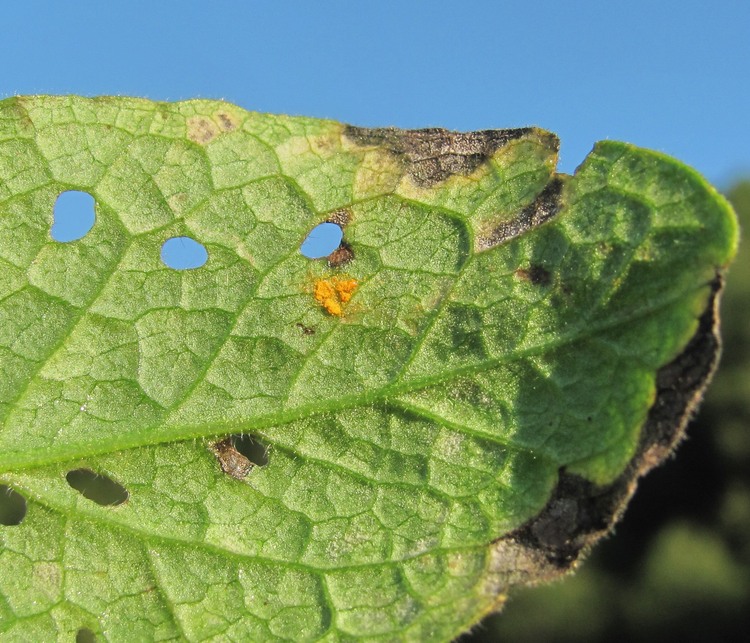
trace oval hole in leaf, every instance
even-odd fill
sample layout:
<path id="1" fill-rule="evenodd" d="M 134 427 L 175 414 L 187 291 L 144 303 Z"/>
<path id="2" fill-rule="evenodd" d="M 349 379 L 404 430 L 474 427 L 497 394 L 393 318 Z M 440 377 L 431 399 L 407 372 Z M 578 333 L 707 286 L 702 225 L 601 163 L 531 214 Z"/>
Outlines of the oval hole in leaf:
<path id="1" fill-rule="evenodd" d="M 312 229 L 303 242 L 300 248 L 301 255 L 311 259 L 316 259 L 326 257 L 339 247 L 343 236 L 343 232 L 340 226 L 334 223 L 326 222 L 318 225 Z"/>
<path id="2" fill-rule="evenodd" d="M 198 268 L 204 265 L 208 258 L 208 253 L 205 247 L 200 243 L 189 237 L 180 236 L 168 239 L 163 244 L 161 250 L 161 258 L 164 264 L 171 268 L 178 270 L 185 270 Z"/>
<path id="3" fill-rule="evenodd" d="M 76 643 L 95 643 L 97 639 L 93 631 L 87 628 L 80 628 L 76 634 Z"/>
<path id="4" fill-rule="evenodd" d="M 95 199 L 91 194 L 82 191 L 70 190 L 61 193 L 56 200 L 53 212 L 53 222 L 50 232 L 51 237 L 57 242 L 71 242 L 82 238 L 90 231 L 95 222 Z"/>
<path id="5" fill-rule="evenodd" d="M 128 491 L 121 485 L 108 477 L 104 475 L 98 474 L 88 469 L 78 469 L 69 471 L 66 475 L 66 480 L 71 487 L 80 493 L 86 498 L 93 501 L 102 506 L 111 506 L 121 504 L 127 500 L 129 496 Z"/>
<path id="6" fill-rule="evenodd" d="M 19 525 L 23 520 L 26 514 L 27 508 L 26 501 L 24 497 L 6 485 L 0 484 L 0 525 L 9 526 Z"/>
<path id="7" fill-rule="evenodd" d="M 244 434 L 236 434 L 231 437 L 234 443 L 234 448 L 257 466 L 265 466 L 268 462 L 268 447 L 264 444 L 255 436 Z"/>

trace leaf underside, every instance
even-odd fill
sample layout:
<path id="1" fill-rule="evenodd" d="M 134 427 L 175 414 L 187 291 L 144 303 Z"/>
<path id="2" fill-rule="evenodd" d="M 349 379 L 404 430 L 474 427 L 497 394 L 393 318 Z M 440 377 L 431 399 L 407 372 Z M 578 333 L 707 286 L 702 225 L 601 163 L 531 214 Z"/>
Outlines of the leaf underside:
<path id="1" fill-rule="evenodd" d="M 0 101 L 0 482 L 25 498 L 28 511 L 19 524 L 0 525 L 0 635 L 5 640 L 70 640 L 82 627 L 107 640 L 344 640 L 355 636 L 448 641 L 500 605 L 510 585 L 549 579 L 566 571 L 618 518 L 639 477 L 671 453 L 713 370 L 718 346 L 716 307 L 723 271 L 733 255 L 738 230 L 729 205 L 695 173 L 672 159 L 622 143 L 599 142 L 573 177 L 556 173 L 557 138 L 536 128 L 468 133 L 356 128 L 329 121 L 257 114 L 217 101 L 160 103 L 124 98 L 30 97 Z M 86 191 L 96 199 L 96 224 L 83 239 L 63 244 L 49 237 L 55 200 L 65 190 Z M 126 489 L 127 502 L 103 507 L 72 488 L 67 473 L 93 471 Z M 184 235 L 204 244 L 209 260 L 200 269 L 177 271 L 160 262 L 161 244 Z M 327 259 L 309 260 L 298 251 L 308 232 L 325 220 L 342 226 L 343 244 Z M 226 437 L 249 433 L 268 447 L 268 463 L 253 468 Z"/>

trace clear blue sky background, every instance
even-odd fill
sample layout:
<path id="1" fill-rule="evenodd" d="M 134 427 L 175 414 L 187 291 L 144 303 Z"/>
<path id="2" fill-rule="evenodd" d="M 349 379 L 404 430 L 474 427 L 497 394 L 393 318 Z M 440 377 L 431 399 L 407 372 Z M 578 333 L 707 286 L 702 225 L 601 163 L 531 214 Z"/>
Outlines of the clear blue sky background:
<path id="1" fill-rule="evenodd" d="M 295 1 L 157 0 L 43 2 L 5 2 L 0 13 L 0 97 L 33 93 L 124 94 L 158 99 L 223 98 L 253 110 L 328 117 L 360 125 L 470 129 L 538 125 L 557 132 L 562 140 L 561 170 L 571 172 L 599 138 L 619 139 L 667 152 L 696 167 L 721 188 L 750 168 L 750 2 L 743 0 L 518 1 L 401 0 L 397 2 L 326 0 Z"/>

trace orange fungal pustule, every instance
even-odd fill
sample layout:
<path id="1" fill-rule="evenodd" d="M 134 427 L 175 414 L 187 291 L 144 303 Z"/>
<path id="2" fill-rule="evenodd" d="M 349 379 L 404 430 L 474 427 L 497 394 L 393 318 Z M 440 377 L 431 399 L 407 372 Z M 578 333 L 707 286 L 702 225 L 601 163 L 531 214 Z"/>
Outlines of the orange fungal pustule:
<path id="1" fill-rule="evenodd" d="M 331 315 L 340 317 L 343 313 L 343 308 L 342 304 L 348 303 L 351 299 L 358 286 L 357 280 L 352 278 L 342 278 L 335 277 L 328 279 L 319 279 L 315 281 L 313 288 L 313 298 Z"/>
<path id="2" fill-rule="evenodd" d="M 358 282 L 354 279 L 347 279 L 343 280 L 335 280 L 334 287 L 337 294 L 341 302 L 345 303 L 349 302 L 358 286 Z"/>

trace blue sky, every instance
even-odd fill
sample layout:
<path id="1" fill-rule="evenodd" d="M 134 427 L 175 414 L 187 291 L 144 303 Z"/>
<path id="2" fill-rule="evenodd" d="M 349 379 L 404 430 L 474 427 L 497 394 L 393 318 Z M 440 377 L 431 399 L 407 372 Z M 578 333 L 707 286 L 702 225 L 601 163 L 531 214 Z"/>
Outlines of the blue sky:
<path id="1" fill-rule="evenodd" d="M 722 188 L 750 168 L 750 3 L 740 0 L 710 2 L 641 0 L 622 1 L 440 1 L 358 2 L 354 0 L 197 2 L 165 0 L 46 2 L 27 0 L 3 5 L 0 47 L 0 97 L 34 93 L 123 94 L 159 99 L 223 98 L 253 110 L 334 118 L 358 125 L 441 126 L 462 130 L 538 125 L 556 132 L 562 138 L 561 170 L 571 172 L 596 141 L 605 138 L 624 140 L 669 153 L 692 165 Z"/>

